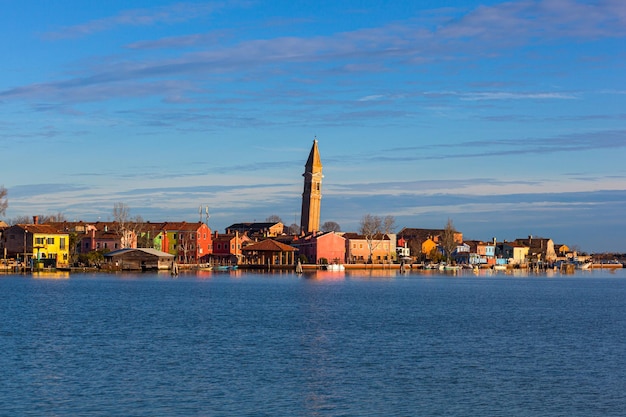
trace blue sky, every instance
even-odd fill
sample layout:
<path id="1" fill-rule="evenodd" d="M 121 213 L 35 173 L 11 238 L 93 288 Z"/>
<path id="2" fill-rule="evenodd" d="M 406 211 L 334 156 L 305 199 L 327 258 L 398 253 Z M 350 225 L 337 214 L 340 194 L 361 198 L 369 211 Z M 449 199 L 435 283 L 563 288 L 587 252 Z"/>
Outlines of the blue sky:
<path id="1" fill-rule="evenodd" d="M 466 238 L 509 240 L 529 235 L 544 236 L 586 251 L 626 251 L 626 3 L 621 0 L 591 1 L 560 0 L 484 1 L 243 1 L 187 2 L 155 1 L 0 1 L 0 105 L 1 183 L 10 191 L 7 218 L 23 215 L 63 213 L 69 220 L 111 220 L 114 203 L 123 202 L 132 213 L 152 221 L 198 221 L 198 207 L 210 206 L 210 227 L 221 231 L 231 223 L 280 215 L 286 224 L 299 223 L 303 168 L 314 137 L 318 138 L 324 169 L 322 221 L 337 221 L 345 231 L 356 231 L 363 214 L 394 215 L 398 227 L 443 228 L 449 217 Z"/>

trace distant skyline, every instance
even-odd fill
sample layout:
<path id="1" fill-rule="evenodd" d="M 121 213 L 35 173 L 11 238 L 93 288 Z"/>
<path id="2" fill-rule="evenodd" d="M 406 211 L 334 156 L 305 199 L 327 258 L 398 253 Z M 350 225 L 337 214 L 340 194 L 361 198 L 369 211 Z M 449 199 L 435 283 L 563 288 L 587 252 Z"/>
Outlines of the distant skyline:
<path id="1" fill-rule="evenodd" d="M 111 220 L 114 203 L 125 203 L 134 215 L 152 221 L 199 221 L 199 207 L 210 206 L 209 227 L 220 232 L 231 223 L 262 220 L 278 214 L 286 224 L 299 223 L 304 167 L 314 137 L 318 138 L 323 167 L 321 222 L 336 221 L 344 231 L 356 231 L 363 214 L 394 215 L 398 227 L 443 228 L 449 217 L 466 238 L 510 240 L 530 235 L 546 237 L 591 252 L 626 250 L 626 2 L 619 0 L 578 1 L 574 0 L 467 1 L 396 1 L 387 4 L 368 0 L 335 2 L 252 1 L 178 2 L 165 1 L 49 2 L 28 0 L 2 3 L 0 81 L 0 185 L 7 187 L 9 204 L 5 218 L 62 213 L 70 220 Z"/>

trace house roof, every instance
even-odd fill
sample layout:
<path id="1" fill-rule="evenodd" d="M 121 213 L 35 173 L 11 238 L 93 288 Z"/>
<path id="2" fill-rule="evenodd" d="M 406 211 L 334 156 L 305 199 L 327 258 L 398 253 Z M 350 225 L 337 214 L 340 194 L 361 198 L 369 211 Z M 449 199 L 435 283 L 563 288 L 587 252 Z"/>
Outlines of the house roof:
<path id="1" fill-rule="evenodd" d="M 181 231 L 186 231 L 191 232 L 199 230 L 203 224 L 202 222 L 186 223 L 188 222 L 168 222 L 163 225 L 163 230 L 167 230 L 168 232 Z"/>
<path id="2" fill-rule="evenodd" d="M 18 224 L 16 226 L 30 233 L 43 234 L 68 234 L 65 232 L 59 231 L 58 229 L 48 224 Z"/>
<path id="3" fill-rule="evenodd" d="M 352 232 L 348 232 L 343 234 L 344 239 L 349 240 L 367 240 L 367 237 L 363 235 L 356 233 Z M 380 237 L 376 236 L 377 237 L 373 237 L 373 240 L 391 240 L 389 236 L 386 234 L 382 234 Z"/>
<path id="4" fill-rule="evenodd" d="M 236 223 L 229 226 L 225 229 L 228 231 L 251 232 L 251 233 L 260 232 L 267 230 L 273 227 L 283 223 L 277 222 L 244 222 L 240 223 Z"/>
<path id="5" fill-rule="evenodd" d="M 330 235 L 334 235 L 339 237 L 345 240 L 345 234 L 343 233 L 340 234 L 336 232 L 332 231 L 327 231 L 329 232 L 313 232 L 306 234 L 307 235 L 297 237 L 294 242 L 296 244 L 301 242 L 315 240 L 326 237 Z"/>
<path id="6" fill-rule="evenodd" d="M 265 240 L 255 243 L 249 245 L 242 249 L 244 251 L 252 251 L 275 252 L 291 252 L 296 251 L 296 248 L 271 239 L 265 239 Z"/>

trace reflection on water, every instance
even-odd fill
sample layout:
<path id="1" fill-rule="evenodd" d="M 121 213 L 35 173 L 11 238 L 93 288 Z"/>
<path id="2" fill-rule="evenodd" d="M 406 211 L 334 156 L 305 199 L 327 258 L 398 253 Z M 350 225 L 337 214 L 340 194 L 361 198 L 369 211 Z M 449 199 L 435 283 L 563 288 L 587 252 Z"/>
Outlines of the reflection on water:
<path id="1" fill-rule="evenodd" d="M 4 370 L 0 387 L 0 415 L 19 416 L 131 415 L 136 416 L 172 415 L 232 416 L 251 415 L 327 416 L 408 415 L 623 416 L 626 405 L 623 386 L 626 379 L 626 271 L 584 271 L 566 276 L 553 271 L 533 275 L 520 270 L 493 272 L 488 270 L 448 272 L 382 270 L 308 271 L 300 275 L 290 272 L 232 271 L 228 272 L 190 271 L 173 278 L 169 273 L 70 274 L 52 273 L 7 276 L 0 279 L 0 369 Z M 66 280 L 62 283 L 46 282 L 45 278 Z"/>
<path id="2" fill-rule="evenodd" d="M 39 279 L 69 279 L 70 277 L 70 272 L 66 271 L 37 271 L 32 273 L 32 278 Z"/>

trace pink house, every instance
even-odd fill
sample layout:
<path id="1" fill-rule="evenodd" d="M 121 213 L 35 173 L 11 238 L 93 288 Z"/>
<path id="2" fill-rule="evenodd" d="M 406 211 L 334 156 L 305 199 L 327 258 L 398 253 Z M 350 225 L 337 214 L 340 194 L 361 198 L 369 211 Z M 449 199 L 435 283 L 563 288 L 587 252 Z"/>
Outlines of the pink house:
<path id="1" fill-rule="evenodd" d="M 307 259 L 306 263 L 314 264 L 320 263 L 322 259 L 326 259 L 328 263 L 345 263 L 345 252 L 346 248 L 345 239 L 340 235 L 334 232 L 314 232 L 298 239 L 293 245 L 299 249 L 299 255 L 304 255 Z"/>

